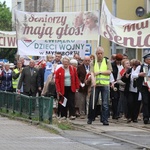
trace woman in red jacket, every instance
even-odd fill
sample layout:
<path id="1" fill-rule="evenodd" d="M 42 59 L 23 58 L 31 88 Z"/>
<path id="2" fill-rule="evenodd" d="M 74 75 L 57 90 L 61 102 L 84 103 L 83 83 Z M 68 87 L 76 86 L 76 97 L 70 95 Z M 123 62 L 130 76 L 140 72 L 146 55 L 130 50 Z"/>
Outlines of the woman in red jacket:
<path id="1" fill-rule="evenodd" d="M 71 65 L 70 64 L 70 59 L 67 57 L 63 57 L 62 61 L 63 65 L 57 70 L 55 74 L 56 90 L 60 97 L 60 101 L 62 101 L 62 99 L 66 98 L 67 100 L 66 106 L 61 105 L 60 107 L 61 117 L 66 117 L 67 119 L 67 112 L 69 109 L 69 115 L 70 119 L 75 119 L 75 93 L 79 88 L 79 80 L 77 74 L 76 68 Z"/>

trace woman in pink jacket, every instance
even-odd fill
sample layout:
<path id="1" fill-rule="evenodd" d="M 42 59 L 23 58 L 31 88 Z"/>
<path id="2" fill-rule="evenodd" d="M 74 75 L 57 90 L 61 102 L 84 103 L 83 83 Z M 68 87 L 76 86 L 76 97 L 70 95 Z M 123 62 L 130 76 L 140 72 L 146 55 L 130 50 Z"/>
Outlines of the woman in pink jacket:
<path id="1" fill-rule="evenodd" d="M 70 59 L 67 57 L 63 57 L 62 62 L 63 65 L 57 70 L 55 74 L 56 90 L 59 95 L 59 102 L 61 105 L 60 107 L 61 117 L 66 118 L 67 118 L 67 112 L 69 109 L 69 115 L 70 119 L 75 119 L 75 93 L 79 88 L 79 80 L 77 74 L 76 68 L 71 65 L 70 64 Z M 63 102 L 66 97 L 67 101 L 66 106 L 61 104 L 61 103 L 65 104 Z"/>

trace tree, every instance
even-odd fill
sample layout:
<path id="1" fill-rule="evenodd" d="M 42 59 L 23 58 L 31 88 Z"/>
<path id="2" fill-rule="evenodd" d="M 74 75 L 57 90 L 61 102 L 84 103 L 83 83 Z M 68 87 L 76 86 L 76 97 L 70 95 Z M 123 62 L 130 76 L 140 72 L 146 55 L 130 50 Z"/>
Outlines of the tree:
<path id="1" fill-rule="evenodd" d="M 5 0 L 2 4 L 0 1 L 0 30 L 7 31 L 11 31 L 12 29 L 12 15 L 9 9 L 6 5 Z"/>
<path id="2" fill-rule="evenodd" d="M 4 1 L 2 4 L 0 1 L 0 30 L 3 31 L 12 31 L 12 15 L 10 9 L 6 6 L 6 2 Z M 15 56 L 15 52 L 16 54 L 17 49 L 1 48 L 0 49 L 0 59 L 7 59 L 11 62 L 14 62 Z"/>

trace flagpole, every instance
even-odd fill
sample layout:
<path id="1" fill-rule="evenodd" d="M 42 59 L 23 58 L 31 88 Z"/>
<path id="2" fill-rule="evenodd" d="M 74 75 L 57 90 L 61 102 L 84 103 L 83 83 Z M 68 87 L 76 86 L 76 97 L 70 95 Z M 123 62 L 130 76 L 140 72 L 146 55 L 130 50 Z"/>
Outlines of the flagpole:
<path id="1" fill-rule="evenodd" d="M 94 109 L 95 105 L 95 87 L 96 89 L 95 85 L 93 88 L 93 92 L 92 103 L 92 109 Z M 101 37 L 98 33 L 98 36 L 97 47 L 100 46 L 101 46 Z M 100 10 L 99 14 L 100 12 L 99 17 L 100 15 L 99 20 L 99 27 L 100 25 L 101 9 L 102 1 L 103 0 L 100 0 L 100 6 L 99 4 L 100 8 Z M 95 77 L 94 75 L 94 80 L 96 80 Z"/>
<path id="2" fill-rule="evenodd" d="M 100 0 L 100 2 L 99 7 L 100 5 L 99 11 L 100 9 L 99 16 L 100 16 L 99 19 L 99 30 L 98 43 L 98 44 L 96 45 L 101 46 L 101 41 L 100 28 L 100 24 L 101 12 L 102 8 L 101 10 L 102 6 L 102 0 Z"/>
<path id="3" fill-rule="evenodd" d="M 116 12 L 117 8 L 117 0 L 113 0 L 112 3 L 112 13 L 115 17 L 117 14 L 117 10 Z M 113 41 L 112 44 L 112 54 L 116 54 L 116 45 Z"/>

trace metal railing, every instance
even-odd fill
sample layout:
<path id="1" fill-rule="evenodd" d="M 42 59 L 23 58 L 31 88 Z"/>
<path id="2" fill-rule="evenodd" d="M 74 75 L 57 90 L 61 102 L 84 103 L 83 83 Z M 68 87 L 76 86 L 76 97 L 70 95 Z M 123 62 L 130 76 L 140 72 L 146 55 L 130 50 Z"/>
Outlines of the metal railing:
<path id="1" fill-rule="evenodd" d="M 11 111 L 15 114 L 19 113 L 18 114 L 23 117 L 23 116 L 33 120 L 42 121 L 47 121 L 50 123 L 52 123 L 53 105 L 53 97 L 45 97 L 41 96 L 37 97 L 28 96 L 21 94 L 9 92 L 4 91 L 0 91 L 0 111 L 5 110 L 7 113 Z"/>

